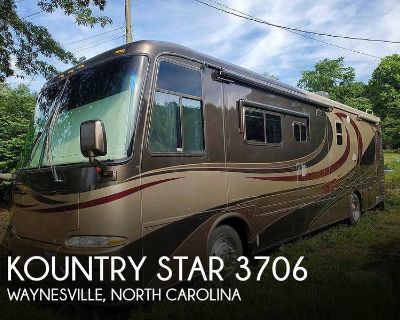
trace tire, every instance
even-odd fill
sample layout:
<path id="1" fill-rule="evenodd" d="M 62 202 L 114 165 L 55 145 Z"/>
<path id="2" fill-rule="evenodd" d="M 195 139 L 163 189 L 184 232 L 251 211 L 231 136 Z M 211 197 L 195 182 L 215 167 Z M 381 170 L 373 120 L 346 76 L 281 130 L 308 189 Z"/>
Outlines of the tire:
<path id="1" fill-rule="evenodd" d="M 354 225 L 355 224 L 360 220 L 361 214 L 361 204 L 359 196 L 355 193 L 353 192 L 350 196 L 350 208 L 349 221 L 350 225 Z"/>
<path id="2" fill-rule="evenodd" d="M 230 278 L 235 272 L 238 264 L 237 259 L 238 257 L 243 255 L 243 247 L 242 242 L 239 235 L 236 230 L 231 227 L 227 225 L 221 225 L 214 229 L 210 235 L 208 243 L 208 256 L 217 256 L 221 258 L 224 262 L 223 277 L 226 279 Z"/>

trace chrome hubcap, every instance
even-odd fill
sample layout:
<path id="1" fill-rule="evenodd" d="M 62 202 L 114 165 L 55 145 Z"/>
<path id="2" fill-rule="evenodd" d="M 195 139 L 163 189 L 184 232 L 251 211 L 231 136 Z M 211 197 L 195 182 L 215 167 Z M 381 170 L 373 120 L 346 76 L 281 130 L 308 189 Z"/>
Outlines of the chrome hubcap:
<path id="1" fill-rule="evenodd" d="M 353 194 L 352 197 L 352 204 L 351 202 L 352 210 L 352 216 L 354 220 L 354 221 L 358 221 L 360 218 L 361 214 L 360 203 L 358 198 L 357 195 Z"/>

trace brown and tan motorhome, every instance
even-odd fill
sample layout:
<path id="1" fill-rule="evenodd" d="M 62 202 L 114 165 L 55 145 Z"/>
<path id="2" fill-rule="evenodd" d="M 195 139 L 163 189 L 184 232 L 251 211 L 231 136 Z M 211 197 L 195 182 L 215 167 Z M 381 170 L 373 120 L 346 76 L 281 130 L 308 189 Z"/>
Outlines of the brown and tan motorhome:
<path id="1" fill-rule="evenodd" d="M 384 196 L 382 151 L 379 118 L 331 100 L 318 94 L 307 92 L 175 44 L 152 41 L 139 41 L 103 53 L 61 74 L 48 82 L 40 92 L 35 113 L 35 140 L 31 157 L 25 168 L 18 173 L 13 189 L 13 233 L 8 246 L 14 255 L 114 255 L 147 256 L 149 262 L 144 271 L 144 285 L 158 285 L 154 276 L 158 270 L 154 261 L 161 256 L 219 256 L 228 260 L 243 254 L 249 255 L 343 220 L 355 223 L 363 211 L 383 204 Z"/>

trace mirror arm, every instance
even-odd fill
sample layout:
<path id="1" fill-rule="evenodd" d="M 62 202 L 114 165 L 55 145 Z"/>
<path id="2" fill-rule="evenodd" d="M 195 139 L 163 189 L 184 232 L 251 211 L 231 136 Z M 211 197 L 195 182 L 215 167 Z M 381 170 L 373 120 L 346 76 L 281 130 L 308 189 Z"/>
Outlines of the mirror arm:
<path id="1" fill-rule="evenodd" d="M 97 159 L 93 156 L 89 156 L 89 163 L 96 167 L 96 169 L 98 168 L 100 169 L 100 173 L 103 174 L 107 172 L 107 166 L 101 161 Z"/>
<path id="2" fill-rule="evenodd" d="M 93 156 L 89 156 L 89 163 L 95 167 L 96 171 L 99 175 L 100 181 L 116 181 L 117 179 L 117 172 L 115 171 L 109 171 L 105 163 L 97 159 Z"/>

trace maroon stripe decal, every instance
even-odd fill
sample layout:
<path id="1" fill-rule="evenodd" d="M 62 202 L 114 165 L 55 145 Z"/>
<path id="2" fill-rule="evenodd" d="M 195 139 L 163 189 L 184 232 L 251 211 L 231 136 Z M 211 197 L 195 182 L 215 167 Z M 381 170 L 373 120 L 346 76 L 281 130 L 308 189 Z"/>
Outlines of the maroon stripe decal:
<path id="1" fill-rule="evenodd" d="M 321 178 L 326 176 L 336 171 L 341 168 L 348 158 L 350 151 L 350 142 L 349 133 L 346 127 L 347 136 L 346 143 L 346 147 L 344 152 L 342 156 L 334 163 L 330 166 L 315 172 L 308 173 L 304 176 L 300 175 L 285 176 L 275 177 L 247 177 L 249 178 L 258 180 L 279 181 L 302 181 L 313 180 Z"/>
<path id="2" fill-rule="evenodd" d="M 160 180 L 148 183 L 135 187 L 113 194 L 92 200 L 87 201 L 79 203 L 51 208 L 32 210 L 32 211 L 44 213 L 50 213 L 63 212 L 81 209 L 92 207 L 104 204 L 121 199 L 137 192 L 144 189 L 163 183 L 183 178 L 181 177 L 176 177 L 178 178 L 173 178 Z"/>

